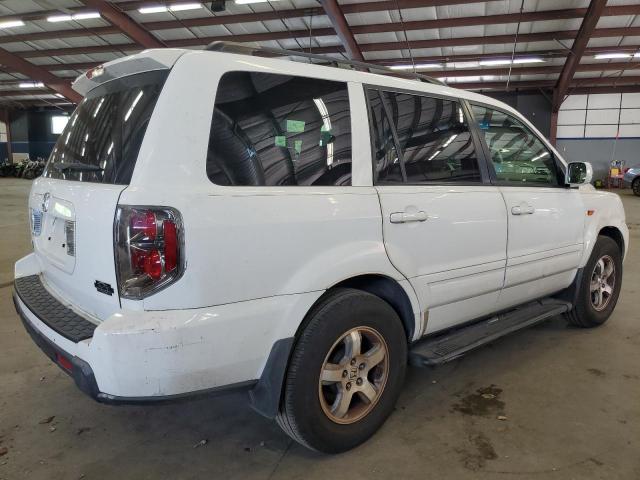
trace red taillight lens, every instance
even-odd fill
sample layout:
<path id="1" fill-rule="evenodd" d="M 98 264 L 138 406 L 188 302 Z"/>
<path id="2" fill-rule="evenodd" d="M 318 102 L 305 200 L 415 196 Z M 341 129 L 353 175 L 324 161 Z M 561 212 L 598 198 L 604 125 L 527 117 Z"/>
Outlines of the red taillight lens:
<path id="1" fill-rule="evenodd" d="M 155 214 L 151 211 L 136 211 L 131 217 L 130 221 L 131 235 L 131 239 L 135 241 L 142 241 L 146 240 L 148 241 L 155 240 L 157 233 L 157 226 Z"/>
<path id="2" fill-rule="evenodd" d="M 151 279 L 156 280 L 160 279 L 162 275 L 162 258 L 160 252 L 155 249 L 147 253 L 144 260 L 144 271 Z"/>
<path id="3" fill-rule="evenodd" d="M 116 221 L 116 258 L 118 270 L 118 283 L 121 296 L 128 298 L 141 299 L 176 280 L 182 273 L 182 223 L 180 214 L 174 209 L 161 207 L 157 208 L 120 206 L 118 210 Z"/>
<path id="4" fill-rule="evenodd" d="M 631 167 L 627 167 L 623 169 L 623 173 L 625 173 L 625 174 L 629 171 Z"/>

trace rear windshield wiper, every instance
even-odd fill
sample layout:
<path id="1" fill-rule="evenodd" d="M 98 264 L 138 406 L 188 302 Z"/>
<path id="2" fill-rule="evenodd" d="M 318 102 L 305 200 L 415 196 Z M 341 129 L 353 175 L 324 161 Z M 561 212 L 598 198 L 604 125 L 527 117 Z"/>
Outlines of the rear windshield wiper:
<path id="1" fill-rule="evenodd" d="M 79 163 L 63 163 L 53 164 L 52 167 L 59 171 L 93 171 L 91 172 L 103 171 L 104 169 L 96 165 L 85 164 L 77 162 Z"/>

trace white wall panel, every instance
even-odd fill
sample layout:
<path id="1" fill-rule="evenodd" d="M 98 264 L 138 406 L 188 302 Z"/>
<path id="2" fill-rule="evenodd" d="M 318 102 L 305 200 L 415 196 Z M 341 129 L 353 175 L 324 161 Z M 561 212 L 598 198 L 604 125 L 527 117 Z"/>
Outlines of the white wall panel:
<path id="1" fill-rule="evenodd" d="M 620 109 L 603 109 L 601 110 L 588 110 L 587 113 L 586 123 L 589 125 L 606 124 L 610 124 L 617 125 L 618 123 Z"/>
<path id="2" fill-rule="evenodd" d="M 622 108 L 640 108 L 640 93 L 622 93 Z"/>
<path id="3" fill-rule="evenodd" d="M 584 125 L 586 116 L 586 110 L 560 110 L 558 116 L 558 125 Z"/>
<path id="4" fill-rule="evenodd" d="M 620 124 L 640 124 L 640 109 L 623 108 L 621 111 L 620 120 Z"/>
<path id="5" fill-rule="evenodd" d="M 560 110 L 579 109 L 587 109 L 587 95 L 570 95 L 565 99 L 560 108 Z"/>
<path id="6" fill-rule="evenodd" d="M 578 125 L 576 126 L 557 126 L 557 138 L 584 138 L 584 125 Z"/>
<path id="7" fill-rule="evenodd" d="M 620 125 L 619 133 L 619 137 L 631 137 L 640 138 L 640 123 L 635 125 Z"/>
<path id="8" fill-rule="evenodd" d="M 618 127 L 617 125 L 586 125 L 585 137 L 614 137 L 617 135 Z"/>
<path id="9" fill-rule="evenodd" d="M 619 108 L 620 104 L 621 94 L 595 94 L 589 95 L 588 102 L 588 109 L 594 109 Z"/>

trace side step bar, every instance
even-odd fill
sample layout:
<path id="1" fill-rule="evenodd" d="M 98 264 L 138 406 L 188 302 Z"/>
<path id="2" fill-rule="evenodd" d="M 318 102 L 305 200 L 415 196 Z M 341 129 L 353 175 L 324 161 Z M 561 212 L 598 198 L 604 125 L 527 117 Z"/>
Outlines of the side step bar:
<path id="1" fill-rule="evenodd" d="M 571 303 L 552 298 L 547 298 L 526 304 L 511 310 L 467 326 L 416 342 L 410 349 L 409 356 L 409 362 L 416 366 L 433 366 L 451 361 L 474 349 L 491 342 L 503 336 L 528 327 L 559 314 L 569 311 L 572 307 Z"/>

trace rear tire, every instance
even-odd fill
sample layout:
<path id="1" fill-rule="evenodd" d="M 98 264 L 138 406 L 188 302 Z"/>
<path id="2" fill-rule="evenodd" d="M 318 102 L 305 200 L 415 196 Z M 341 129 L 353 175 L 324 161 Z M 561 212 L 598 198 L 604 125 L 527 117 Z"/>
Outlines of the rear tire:
<path id="1" fill-rule="evenodd" d="M 594 246 L 592 254 L 584 268 L 576 303 L 571 311 L 567 313 L 566 317 L 570 324 L 584 328 L 596 327 L 605 323 L 613 312 L 620 294 L 622 279 L 622 253 L 617 243 L 608 236 L 599 236 Z"/>
<path id="2" fill-rule="evenodd" d="M 631 187 L 633 192 L 636 196 L 640 196 L 640 176 L 639 176 L 633 180 Z"/>
<path id="3" fill-rule="evenodd" d="M 338 453 L 346 451 L 364 442 L 378 430 L 393 410 L 404 381 L 407 361 L 407 337 L 399 317 L 390 305 L 378 297 L 360 290 L 341 288 L 330 293 L 309 312 L 308 321 L 296 343 L 288 366 L 279 413 L 276 419 L 281 428 L 293 439 L 311 449 L 326 453 Z"/>

